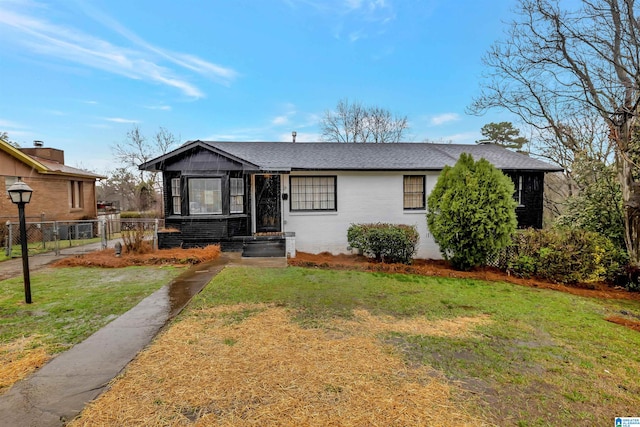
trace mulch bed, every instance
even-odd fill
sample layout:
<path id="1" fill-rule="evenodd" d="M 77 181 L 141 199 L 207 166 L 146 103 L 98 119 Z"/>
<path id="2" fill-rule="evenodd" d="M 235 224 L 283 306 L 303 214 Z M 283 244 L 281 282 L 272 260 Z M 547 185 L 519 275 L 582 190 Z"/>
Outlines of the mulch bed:
<path id="1" fill-rule="evenodd" d="M 128 253 L 124 250 L 121 256 L 116 256 L 113 249 L 106 249 L 63 259 L 53 264 L 54 267 L 77 267 L 75 266 L 110 268 L 119 268 L 136 265 L 192 265 L 216 259 L 220 254 L 220 247 L 217 245 L 211 245 L 203 248 L 181 249 L 183 248 L 154 250 L 149 246 L 141 253 Z"/>

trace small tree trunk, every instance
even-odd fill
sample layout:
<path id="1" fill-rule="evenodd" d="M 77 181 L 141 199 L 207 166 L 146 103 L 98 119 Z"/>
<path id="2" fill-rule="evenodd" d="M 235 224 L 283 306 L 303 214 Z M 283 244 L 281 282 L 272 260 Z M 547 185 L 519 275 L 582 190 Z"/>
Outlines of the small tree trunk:
<path id="1" fill-rule="evenodd" d="M 633 137 L 634 129 L 636 125 L 634 118 L 628 118 L 623 124 L 616 129 L 612 129 L 612 136 L 616 145 L 616 161 L 618 173 L 618 177 L 622 194 L 624 226 L 625 230 L 625 244 L 629 258 L 629 263 L 636 266 L 640 265 L 640 184 L 634 181 L 633 171 L 637 168 L 632 159 L 632 147 L 634 143 Z"/>

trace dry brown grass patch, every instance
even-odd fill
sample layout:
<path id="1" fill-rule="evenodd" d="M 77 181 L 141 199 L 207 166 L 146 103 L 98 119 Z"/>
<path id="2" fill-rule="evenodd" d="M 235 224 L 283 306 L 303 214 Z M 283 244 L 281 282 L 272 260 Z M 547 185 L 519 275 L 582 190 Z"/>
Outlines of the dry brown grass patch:
<path id="1" fill-rule="evenodd" d="M 358 426 L 484 425 L 483 421 L 472 418 L 452 399 L 456 391 L 430 367 L 408 367 L 392 348 L 381 344 L 370 334 L 342 334 L 338 337 L 324 329 L 304 329 L 291 320 L 291 314 L 283 307 L 244 304 L 235 306 L 196 311 L 166 331 L 130 365 L 125 374 L 99 399 L 90 405 L 71 425 L 218 425 L 223 426 L 268 425 L 322 426 L 353 425 Z"/>
<path id="2" fill-rule="evenodd" d="M 417 335 L 428 335 L 442 337 L 455 337 L 459 338 L 472 336 L 472 329 L 477 326 L 487 324 L 491 321 L 489 315 L 484 315 L 469 317 L 459 317 L 448 319 L 441 319 L 432 321 L 421 317 L 409 318 L 404 318 L 400 319 L 392 316 L 374 316 L 364 309 L 354 310 L 355 319 L 350 321 L 341 321 L 339 323 L 347 327 L 376 334 L 387 332 L 395 332 L 412 334 Z"/>
<path id="3" fill-rule="evenodd" d="M 14 340 L 8 343 L 4 343 L 0 344 L 0 392 L 3 392 L 12 385 L 18 381 L 26 377 L 37 369 L 45 364 L 51 357 L 43 346 L 32 348 L 37 337 L 32 336 Z"/>

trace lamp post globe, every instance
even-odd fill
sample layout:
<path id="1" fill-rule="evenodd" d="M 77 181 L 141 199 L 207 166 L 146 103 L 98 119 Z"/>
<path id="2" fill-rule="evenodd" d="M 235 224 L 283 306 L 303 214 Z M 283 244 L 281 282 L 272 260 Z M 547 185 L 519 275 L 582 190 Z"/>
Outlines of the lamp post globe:
<path id="1" fill-rule="evenodd" d="M 18 206 L 21 246 L 24 283 L 25 297 L 25 301 L 28 305 L 32 302 L 31 298 L 30 279 L 28 259 L 28 250 L 25 213 L 24 209 L 26 204 L 30 202 L 33 190 L 24 182 L 18 177 L 18 181 L 11 185 L 7 190 L 12 202 Z"/>

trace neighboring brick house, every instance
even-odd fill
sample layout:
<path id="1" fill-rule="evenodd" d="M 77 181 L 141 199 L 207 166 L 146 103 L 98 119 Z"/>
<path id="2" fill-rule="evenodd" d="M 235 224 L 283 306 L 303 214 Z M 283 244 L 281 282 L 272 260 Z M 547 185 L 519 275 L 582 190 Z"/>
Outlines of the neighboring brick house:
<path id="1" fill-rule="evenodd" d="M 17 208 L 11 201 L 6 191 L 19 177 L 33 189 L 33 195 L 30 203 L 25 206 L 25 214 L 28 221 L 36 218 L 41 219 L 44 214 L 44 220 L 72 220 L 96 218 L 97 214 L 96 193 L 96 180 L 107 178 L 97 174 L 64 165 L 64 151 L 57 149 L 39 146 L 31 148 L 16 148 L 0 139 L 0 190 L 4 195 L 0 200 L 0 221 L 17 219 Z"/>

